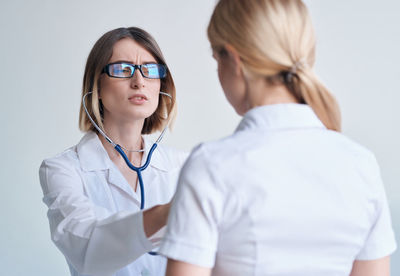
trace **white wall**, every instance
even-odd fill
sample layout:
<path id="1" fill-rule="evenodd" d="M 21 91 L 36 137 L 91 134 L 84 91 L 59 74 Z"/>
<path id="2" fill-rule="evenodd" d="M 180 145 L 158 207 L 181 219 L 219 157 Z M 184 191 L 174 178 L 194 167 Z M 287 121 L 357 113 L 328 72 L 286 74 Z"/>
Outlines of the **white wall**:
<path id="1" fill-rule="evenodd" d="M 127 0 L 114 1 L 96 0 L 87 1 L 15 0 L 0 3 L 1 72 L 0 77 L 0 117 L 2 156 L 0 167 L 2 183 L 0 187 L 1 202 L 0 259 L 1 275 L 69 275 L 63 256 L 50 241 L 45 205 L 41 202 L 42 194 L 38 178 L 38 168 L 43 158 L 51 156 L 78 142 L 81 136 L 77 126 L 82 76 L 86 58 L 95 41 L 106 31 L 121 26 L 138 26 L 144 28 L 154 35 L 163 50 L 176 81 L 179 106 L 179 116 L 173 133 L 166 136 L 165 144 L 188 150 L 200 141 L 214 139 L 231 133 L 240 119 L 226 102 L 218 84 L 216 69 L 206 37 L 206 28 L 215 0 L 190 1 L 162 0 L 147 1 Z M 318 59 L 316 71 L 337 97 L 341 105 L 344 120 L 344 133 L 374 151 L 381 165 L 397 237 L 400 237 L 400 169 L 400 150 L 398 144 L 400 140 L 400 112 L 396 105 L 400 100 L 398 84 L 399 77 L 400 47 L 400 4 L 394 0 L 371 1 L 359 0 L 337 1 L 315 1 L 307 0 L 318 35 Z M 400 253 L 396 252 L 392 260 L 393 275 L 400 275 Z"/>

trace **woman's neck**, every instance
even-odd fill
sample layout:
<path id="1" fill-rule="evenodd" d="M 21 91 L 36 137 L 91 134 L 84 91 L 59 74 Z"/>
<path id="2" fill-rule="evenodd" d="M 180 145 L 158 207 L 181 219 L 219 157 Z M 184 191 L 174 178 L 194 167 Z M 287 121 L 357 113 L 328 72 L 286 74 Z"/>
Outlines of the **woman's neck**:
<path id="1" fill-rule="evenodd" d="M 141 134 L 142 128 L 143 128 L 144 120 L 139 120 L 131 122 L 123 122 L 115 120 L 109 117 L 105 118 L 103 123 L 106 134 L 117 144 L 130 151 L 124 150 L 130 161 L 135 160 L 140 166 L 140 161 L 142 156 L 142 152 L 131 152 L 131 150 L 139 150 L 143 149 L 144 145 Z M 122 160 L 122 158 L 119 154 L 113 147 L 102 135 L 98 135 L 111 160 L 115 162 L 115 161 Z"/>
<path id="2" fill-rule="evenodd" d="M 285 85 L 281 84 L 271 84 L 266 81 L 265 78 L 258 78 L 247 81 L 247 86 L 246 97 L 249 109 L 259 106 L 275 104 L 292 103 L 299 103 L 295 96 L 291 93 Z"/>

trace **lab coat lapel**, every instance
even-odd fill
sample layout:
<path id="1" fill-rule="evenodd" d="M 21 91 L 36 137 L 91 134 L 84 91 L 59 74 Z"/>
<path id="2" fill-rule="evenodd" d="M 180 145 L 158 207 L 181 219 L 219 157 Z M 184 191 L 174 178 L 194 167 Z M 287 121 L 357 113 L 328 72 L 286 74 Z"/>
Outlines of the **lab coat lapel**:
<path id="1" fill-rule="evenodd" d="M 140 205 L 140 188 L 138 184 L 138 187 L 137 192 L 134 191 L 125 178 L 119 170 L 114 164 L 112 164 L 109 170 L 108 175 L 108 180 L 109 184 L 114 186 L 118 188 L 123 192 L 127 194 L 139 207 Z"/>
<path id="2" fill-rule="evenodd" d="M 140 200 L 138 194 L 133 191 L 129 184 L 115 165 L 110 159 L 108 155 L 96 133 L 90 131 L 84 136 L 78 145 L 78 155 L 80 160 L 81 166 L 84 171 L 91 172 L 95 171 L 108 170 L 107 181 L 109 185 L 113 185 L 119 188 L 123 192 L 127 194 L 131 198 L 135 201 L 134 202 L 140 206 Z"/>
<path id="3" fill-rule="evenodd" d="M 109 161 L 112 163 L 110 167 L 108 179 L 109 183 L 117 187 L 129 195 L 135 202 L 139 207 L 141 202 L 140 193 L 141 192 L 139 182 L 137 183 L 137 187 L 136 192 L 133 190 L 122 174 L 112 161 Z M 159 155 L 156 149 L 153 153 L 149 166 L 142 172 L 143 183 L 145 192 L 145 198 L 146 200 L 151 193 L 151 183 L 156 180 L 155 174 L 151 167 L 160 167 L 160 164 Z M 145 164 L 148 154 L 153 144 L 145 138 L 143 138 L 144 142 L 144 147 L 145 151 L 142 158 L 141 163 L 141 167 Z M 145 199 L 145 207 L 148 206 Z"/>
<path id="4" fill-rule="evenodd" d="M 110 159 L 108 155 L 96 133 L 92 132 L 88 132 L 79 144 L 78 147 L 78 152 L 82 168 L 86 171 L 91 171 L 108 170 L 107 180 L 108 184 L 116 187 L 134 201 L 136 205 L 140 206 L 141 199 L 140 196 L 140 186 L 138 182 L 136 193 L 131 187 L 125 178 L 114 163 Z M 152 189 L 153 191 L 155 181 L 161 181 L 155 171 L 168 171 L 167 167 L 168 162 L 162 158 L 158 149 L 156 149 L 153 153 L 149 166 L 142 172 L 146 199 L 151 195 L 153 196 Z M 148 154 L 153 144 L 153 143 L 143 136 L 144 140 L 145 151 L 142 158 L 141 165 L 145 164 Z M 147 201 L 145 207 L 149 205 L 150 201 Z"/>
<path id="5" fill-rule="evenodd" d="M 160 188 L 159 184 L 162 180 L 160 176 L 160 172 L 167 172 L 166 163 L 162 157 L 159 146 L 158 146 L 153 153 L 148 167 L 142 171 L 142 175 L 144 190 L 145 204 L 144 209 L 148 208 L 154 205 L 155 202 L 161 202 L 159 187 Z M 153 143 L 147 136 L 143 137 L 144 143 L 144 147 L 145 151 L 142 158 L 141 165 L 142 167 L 146 162 L 147 158 Z M 140 202 L 140 186 L 138 182 L 137 192 L 136 194 Z"/>

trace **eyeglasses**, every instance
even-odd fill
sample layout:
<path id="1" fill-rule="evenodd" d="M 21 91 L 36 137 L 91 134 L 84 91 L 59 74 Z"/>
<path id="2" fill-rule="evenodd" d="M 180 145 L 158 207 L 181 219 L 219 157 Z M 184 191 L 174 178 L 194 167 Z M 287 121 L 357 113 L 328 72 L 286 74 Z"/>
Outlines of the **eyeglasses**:
<path id="1" fill-rule="evenodd" d="M 167 69 L 165 65 L 152 63 L 146 64 L 138 65 L 122 62 L 116 62 L 118 63 L 113 63 L 106 65 L 103 69 L 102 73 L 107 73 L 108 76 L 116 78 L 131 78 L 134 74 L 136 68 L 138 68 L 142 76 L 146 78 L 153 79 L 158 79 L 165 78 L 167 74 Z"/>

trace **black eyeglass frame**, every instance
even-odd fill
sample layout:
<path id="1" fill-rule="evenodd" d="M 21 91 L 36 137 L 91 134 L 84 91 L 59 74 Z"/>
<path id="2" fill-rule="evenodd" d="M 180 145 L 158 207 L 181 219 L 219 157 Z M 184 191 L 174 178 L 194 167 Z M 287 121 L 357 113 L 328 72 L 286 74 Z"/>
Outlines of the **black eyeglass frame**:
<path id="1" fill-rule="evenodd" d="M 144 78 L 153 79 L 162 79 L 166 77 L 167 75 L 167 69 L 166 65 L 154 63 L 149 63 L 138 65 L 126 62 L 116 62 L 108 64 L 103 68 L 103 69 L 101 73 L 106 73 L 109 77 L 118 78 L 132 78 L 137 68 L 139 70 L 141 74 Z M 130 76 L 126 77 L 118 76 L 111 75 L 109 70 L 110 66 L 114 65 L 117 64 L 124 64 L 133 67 L 133 69 Z M 159 68 L 162 68 L 163 72 L 163 74 L 159 76 L 161 77 L 156 78 L 152 78 L 147 76 L 146 77 L 142 70 L 142 66 L 146 66 L 147 65 L 155 65 Z"/>

